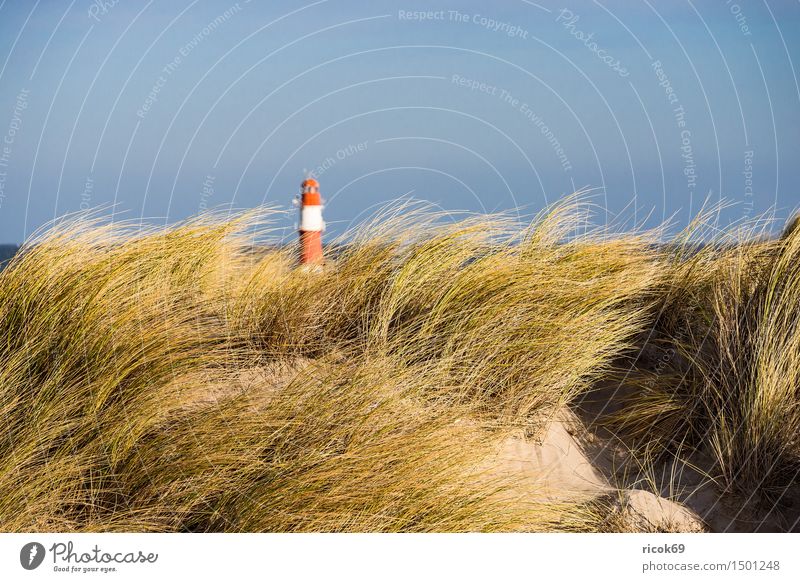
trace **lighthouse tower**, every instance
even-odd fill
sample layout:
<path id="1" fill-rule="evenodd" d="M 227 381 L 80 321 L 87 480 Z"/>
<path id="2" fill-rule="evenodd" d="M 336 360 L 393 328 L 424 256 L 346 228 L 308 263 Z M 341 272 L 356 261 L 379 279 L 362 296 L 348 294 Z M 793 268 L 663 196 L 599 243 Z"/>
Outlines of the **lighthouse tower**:
<path id="1" fill-rule="evenodd" d="M 322 202 L 319 190 L 319 183 L 314 178 L 308 178 L 302 182 L 299 204 L 300 208 L 299 240 L 300 246 L 300 265 L 320 265 L 323 259 L 322 242 L 321 238 L 324 227 L 322 216 Z"/>

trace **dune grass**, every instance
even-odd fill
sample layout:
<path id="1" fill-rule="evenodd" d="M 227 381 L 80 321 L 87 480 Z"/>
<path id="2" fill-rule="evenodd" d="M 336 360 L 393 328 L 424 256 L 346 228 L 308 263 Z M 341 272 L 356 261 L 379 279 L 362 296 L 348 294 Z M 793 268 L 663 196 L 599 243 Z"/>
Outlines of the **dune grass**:
<path id="1" fill-rule="evenodd" d="M 686 256 L 678 250 L 668 278 L 664 280 L 656 314 L 640 349 L 616 371 L 618 384 L 627 389 L 623 407 L 602 420 L 645 458 L 664 454 L 688 461 L 702 455 L 712 460 L 702 469 L 723 494 L 735 494 L 740 503 L 758 505 L 764 514 L 779 515 L 786 510 L 792 515 L 784 527 L 797 529 L 798 477 L 800 473 L 800 383 L 800 330 L 797 323 L 800 316 L 800 230 L 789 227 L 781 238 L 770 237 L 751 228 L 721 235 L 718 240 Z"/>
<path id="2" fill-rule="evenodd" d="M 706 446 L 713 452 L 721 483 L 777 501 L 797 479 L 797 366 L 800 355 L 796 325 L 800 236 L 722 247 L 682 256 L 656 242 L 659 233 L 572 235 L 582 206 L 572 201 L 550 209 L 525 229 L 504 217 L 468 217 L 450 222 L 426 209 L 392 208 L 353 234 L 321 272 L 296 269 L 291 249 L 272 247 L 253 254 L 252 236 L 268 233 L 269 211 L 230 218 L 209 215 L 167 228 L 146 230 L 83 219 L 62 223 L 27 243 L 0 275 L 0 411 L 5 427 L 0 443 L 0 531 L 604 531 L 620 529 L 606 498 L 558 501 L 491 465 L 499 445 L 513 433 L 539 438 L 556 414 L 602 381 L 641 382 L 648 372 L 635 356 L 656 339 L 672 356 L 626 402 L 622 410 L 601 420 L 623 437 L 657 451 L 687 452 Z"/>

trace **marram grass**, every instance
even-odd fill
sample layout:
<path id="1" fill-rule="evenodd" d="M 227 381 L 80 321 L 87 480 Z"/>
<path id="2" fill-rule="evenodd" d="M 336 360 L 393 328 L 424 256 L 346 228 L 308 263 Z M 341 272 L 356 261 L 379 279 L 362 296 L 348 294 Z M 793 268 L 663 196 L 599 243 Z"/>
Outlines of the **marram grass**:
<path id="1" fill-rule="evenodd" d="M 530 482 L 491 467 L 499 445 L 513 432 L 539 439 L 557 413 L 604 381 L 641 382 L 646 370 L 622 370 L 654 332 L 675 357 L 604 423 L 649 452 L 690 452 L 705 445 L 714 455 L 718 479 L 733 488 L 775 499 L 796 481 L 800 344 L 796 318 L 800 296 L 800 233 L 784 239 L 716 248 L 681 256 L 651 234 L 573 236 L 577 206 L 571 202 L 540 216 L 525 230 L 503 217 L 473 217 L 449 223 L 426 210 L 392 211 L 352 235 L 320 273 L 295 268 L 292 251 L 272 246 L 254 254 L 252 237 L 269 217 L 254 212 L 227 220 L 210 214 L 169 228 L 147 230 L 86 220 L 67 221 L 34 238 L 0 274 L 0 519 L 1 531 L 612 531 L 627 529 L 605 497 L 564 502 L 541 494 Z"/>

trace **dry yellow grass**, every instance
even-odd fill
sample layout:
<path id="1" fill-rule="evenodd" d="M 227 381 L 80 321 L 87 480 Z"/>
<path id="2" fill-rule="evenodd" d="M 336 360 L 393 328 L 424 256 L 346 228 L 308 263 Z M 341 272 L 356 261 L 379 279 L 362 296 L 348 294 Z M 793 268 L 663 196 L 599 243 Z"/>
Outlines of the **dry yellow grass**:
<path id="1" fill-rule="evenodd" d="M 798 375 L 800 368 L 800 231 L 789 227 L 783 237 L 775 240 L 753 230 L 722 235 L 721 239 L 675 261 L 670 269 L 648 337 L 634 361 L 621 366 L 615 378 L 625 390 L 624 406 L 601 420 L 634 447 L 642 458 L 664 454 L 688 460 L 703 454 L 712 460 L 702 469 L 723 494 L 734 494 L 741 503 L 759 506 L 761 515 L 787 516 L 783 527 L 797 529 L 800 467 L 800 387 Z M 650 362 L 642 353 L 650 351 Z"/>
<path id="2" fill-rule="evenodd" d="M 607 424 L 663 450 L 710 438 L 723 476 L 740 483 L 769 468 L 769 491 L 782 491 L 796 456 L 796 360 L 800 359 L 795 330 L 800 234 L 777 242 L 710 251 L 680 258 L 655 243 L 656 234 L 570 236 L 579 205 L 572 201 L 552 209 L 523 231 L 503 217 L 470 217 L 448 223 L 426 209 L 392 209 L 353 235 L 321 273 L 296 269 L 291 251 L 273 248 L 254 255 L 250 242 L 269 214 L 250 213 L 233 219 L 206 216 L 173 227 L 147 231 L 86 221 L 65 223 L 29 242 L 0 276 L 0 414 L 6 427 L 0 446 L 0 531 L 605 531 L 613 528 L 607 501 L 547 502 L 508 495 L 519 485 L 512 476 L 492 472 L 487 461 L 512 431 L 538 436 L 559 411 L 599 383 L 619 375 L 619 365 L 654 326 L 692 370 L 687 381 L 674 383 L 666 369 Z M 742 356 L 751 357 L 750 368 L 715 371 L 713 365 L 742 366 Z"/>

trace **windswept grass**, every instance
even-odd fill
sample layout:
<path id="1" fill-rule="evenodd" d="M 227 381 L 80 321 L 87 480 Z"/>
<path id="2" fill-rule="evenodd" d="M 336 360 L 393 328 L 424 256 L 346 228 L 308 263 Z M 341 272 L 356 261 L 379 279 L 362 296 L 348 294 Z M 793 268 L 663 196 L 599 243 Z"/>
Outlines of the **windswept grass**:
<path id="1" fill-rule="evenodd" d="M 763 515 L 789 515 L 783 526 L 797 529 L 800 464 L 800 340 L 800 231 L 788 227 L 784 236 L 775 240 L 751 229 L 733 239 L 726 232 L 719 240 L 675 261 L 665 282 L 654 323 L 633 362 L 620 367 L 617 378 L 628 394 L 621 409 L 602 420 L 644 455 L 667 453 L 688 461 L 702 454 L 713 461 L 703 469 L 724 494 L 735 494 L 741 503 L 759 506 Z"/>
<path id="2" fill-rule="evenodd" d="M 605 498 L 558 502 L 512 474 L 497 470 L 491 461 L 503 440 L 521 432 L 538 439 L 558 412 L 599 384 L 623 376 L 621 366 L 654 334 L 675 356 L 606 423 L 620 434 L 657 449 L 682 451 L 709 445 L 727 482 L 779 494 L 792 483 L 797 451 L 797 365 L 800 359 L 795 320 L 800 236 L 677 257 L 652 234 L 611 236 L 607 232 L 571 237 L 581 206 L 571 202 L 552 209 L 524 230 L 504 217 L 468 217 L 451 223 L 425 209 L 392 209 L 355 233 L 321 272 L 296 269 L 291 251 L 270 246 L 256 256 L 250 239 L 270 216 L 250 213 L 230 220 L 208 215 L 170 228 L 146 230 L 83 220 L 64 223 L 28 243 L 0 275 L 0 414 L 5 426 L 0 443 L 0 531 L 608 531 L 612 511 Z M 639 383 L 647 371 L 641 366 L 624 381 Z M 751 484 L 757 475 L 769 475 L 763 484 Z"/>

